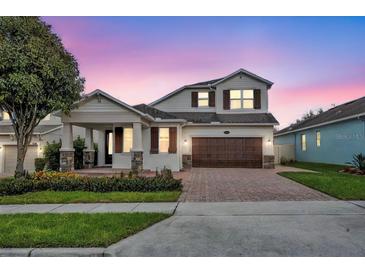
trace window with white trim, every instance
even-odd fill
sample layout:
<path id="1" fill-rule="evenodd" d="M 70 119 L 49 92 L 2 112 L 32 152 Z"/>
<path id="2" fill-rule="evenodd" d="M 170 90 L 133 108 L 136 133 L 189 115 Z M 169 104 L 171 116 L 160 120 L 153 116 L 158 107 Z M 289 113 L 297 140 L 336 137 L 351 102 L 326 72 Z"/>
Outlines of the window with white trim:
<path id="1" fill-rule="evenodd" d="M 230 90 L 230 109 L 253 109 L 254 107 L 254 90 L 250 89 L 248 90 Z"/>
<path id="2" fill-rule="evenodd" d="M 208 107 L 209 105 L 209 92 L 198 92 L 198 107 Z"/>
<path id="3" fill-rule="evenodd" d="M 319 147 L 320 147 L 321 143 L 321 135 L 319 130 L 317 131 L 316 132 L 316 146 Z"/>
<path id="4" fill-rule="evenodd" d="M 169 128 L 159 128 L 159 152 L 162 153 L 166 152 L 167 154 L 169 147 Z"/>
<path id="5" fill-rule="evenodd" d="M 306 151 L 307 146 L 306 141 L 306 136 L 307 135 L 303 134 L 301 136 L 301 147 L 302 151 Z"/>
<path id="6" fill-rule="evenodd" d="M 133 128 L 124 128 L 123 131 L 123 152 L 126 153 L 130 152 L 132 148 L 133 144 Z"/>
<path id="7" fill-rule="evenodd" d="M 2 113 L 2 120 L 6 120 L 4 121 L 10 120 L 10 116 L 9 116 L 8 112 L 4 111 Z"/>

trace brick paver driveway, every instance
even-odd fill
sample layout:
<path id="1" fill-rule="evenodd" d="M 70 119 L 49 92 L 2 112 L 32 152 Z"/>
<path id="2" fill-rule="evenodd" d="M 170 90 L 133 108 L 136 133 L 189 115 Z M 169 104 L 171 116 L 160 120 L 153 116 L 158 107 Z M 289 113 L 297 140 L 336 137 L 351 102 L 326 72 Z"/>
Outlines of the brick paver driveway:
<path id="1" fill-rule="evenodd" d="M 318 200 L 332 200 L 334 199 L 322 193 L 275 174 L 279 171 L 283 171 L 283 166 L 273 170 L 268 169 L 226 168 L 194 168 L 179 174 L 183 178 L 184 190 L 179 201 L 198 202 L 249 201 L 269 201 Z"/>

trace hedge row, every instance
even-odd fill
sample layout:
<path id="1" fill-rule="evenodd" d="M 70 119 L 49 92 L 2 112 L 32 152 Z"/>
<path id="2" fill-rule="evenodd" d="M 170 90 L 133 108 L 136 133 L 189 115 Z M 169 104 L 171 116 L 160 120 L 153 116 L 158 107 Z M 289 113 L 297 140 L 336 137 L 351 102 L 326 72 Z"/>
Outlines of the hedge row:
<path id="1" fill-rule="evenodd" d="M 65 177 L 61 178 L 53 178 L 50 180 L 45 179 L 37 180 L 26 178 L 21 178 L 17 179 L 13 178 L 5 178 L 0 181 L 0 195 L 16 195 L 31 192 L 51 190 L 54 191 L 77 191 L 100 192 L 114 192 L 118 191 L 125 192 L 146 192 L 169 191 L 177 191 L 182 189 L 182 185 L 181 180 L 170 178 L 166 178 L 162 176 L 157 176 L 155 177 L 138 177 L 134 178 L 106 177 L 89 177 L 69 178 Z"/>

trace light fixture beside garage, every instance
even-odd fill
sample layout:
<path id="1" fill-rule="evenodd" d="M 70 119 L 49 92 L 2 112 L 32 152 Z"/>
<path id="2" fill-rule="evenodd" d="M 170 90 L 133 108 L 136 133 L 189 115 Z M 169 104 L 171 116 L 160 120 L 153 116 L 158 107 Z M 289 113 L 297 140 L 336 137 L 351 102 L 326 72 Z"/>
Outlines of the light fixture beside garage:
<path id="1" fill-rule="evenodd" d="M 187 139 L 184 139 L 184 143 L 186 146 L 187 142 Z"/>

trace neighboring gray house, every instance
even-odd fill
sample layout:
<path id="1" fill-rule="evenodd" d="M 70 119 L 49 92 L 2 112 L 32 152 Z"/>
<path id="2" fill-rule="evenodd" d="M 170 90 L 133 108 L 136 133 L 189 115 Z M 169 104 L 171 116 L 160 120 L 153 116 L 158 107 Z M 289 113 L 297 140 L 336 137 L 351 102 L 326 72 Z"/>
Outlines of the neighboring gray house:
<path id="1" fill-rule="evenodd" d="M 316 162 L 339 164 L 344 164 L 351 161 L 354 154 L 361 153 L 365 154 L 365 97 L 348 102 L 330 109 L 314 117 L 297 124 L 285 128 L 275 133 L 274 146 L 282 149 L 289 146 L 293 147 L 293 156 L 297 161 Z M 282 154 L 287 155 L 287 152 Z"/>
<path id="2" fill-rule="evenodd" d="M 122 169 L 142 169 L 153 170 L 165 167 L 177 171 L 185 167 L 237 167 L 272 168 L 274 156 L 273 147 L 273 126 L 279 123 L 268 110 L 268 91 L 273 83 L 243 69 L 239 69 L 233 73 L 221 78 L 184 86 L 148 105 L 142 105 L 131 106 L 119 100 L 100 90 L 95 90 L 75 105 L 69 116 L 59 113 L 63 127 L 62 133 L 61 168 L 66 171 L 73 168 L 74 151 L 72 147 L 73 131 L 73 126 L 85 128 L 86 149 L 84 155 L 87 163 L 93 162 L 93 141 L 98 142 L 98 165 Z M 94 137 L 93 130 L 98 133 L 98 138 Z"/>
<path id="3" fill-rule="evenodd" d="M 46 143 L 54 141 L 58 142 L 62 137 L 62 126 L 61 119 L 53 115 L 48 115 L 45 119 L 44 118 L 35 129 L 31 144 L 28 148 L 24 164 L 26 170 L 30 171 L 34 171 L 34 159 L 43 156 L 43 150 Z M 16 164 L 17 149 L 14 131 L 10 121 L 8 113 L 4 112 L 0 112 L 0 174 L 13 174 L 15 170 Z M 85 129 L 74 126 L 73 130 L 75 139 L 79 135 L 83 138 Z"/>

